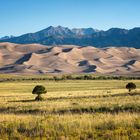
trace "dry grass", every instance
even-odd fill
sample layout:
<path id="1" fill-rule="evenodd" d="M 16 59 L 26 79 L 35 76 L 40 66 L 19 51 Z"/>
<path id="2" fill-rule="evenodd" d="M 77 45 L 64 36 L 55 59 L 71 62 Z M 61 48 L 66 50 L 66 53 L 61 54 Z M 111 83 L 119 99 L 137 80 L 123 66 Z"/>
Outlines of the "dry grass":
<path id="1" fill-rule="evenodd" d="M 137 80 L 133 81 L 137 86 L 137 93 L 132 96 L 129 95 L 124 87 L 128 81 L 117 81 L 113 80 L 99 81 L 81 81 L 71 81 L 61 81 L 57 82 L 51 81 L 21 82 L 8 82 L 0 83 L 0 90 L 1 88 L 0 97 L 0 117 L 1 115 L 0 124 L 0 137 L 5 140 L 6 139 L 22 139 L 31 139 L 58 140 L 56 139 L 65 140 L 90 140 L 94 139 L 101 140 L 140 140 L 140 97 L 139 93 L 140 89 L 140 81 Z M 48 89 L 48 93 L 44 95 L 45 101 L 39 102 L 34 101 L 35 96 L 31 94 L 32 88 L 38 84 L 42 84 Z"/>

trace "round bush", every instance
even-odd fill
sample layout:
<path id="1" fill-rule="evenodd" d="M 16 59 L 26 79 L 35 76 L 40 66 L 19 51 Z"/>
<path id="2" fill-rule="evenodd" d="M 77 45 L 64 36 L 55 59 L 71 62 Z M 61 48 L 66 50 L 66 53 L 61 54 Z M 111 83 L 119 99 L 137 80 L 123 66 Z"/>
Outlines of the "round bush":
<path id="1" fill-rule="evenodd" d="M 38 86 L 35 86 L 32 92 L 32 94 L 37 94 L 38 95 L 35 99 L 36 101 L 40 101 L 44 99 L 41 97 L 41 94 L 46 94 L 47 92 L 46 88 L 45 87 L 41 85 L 36 85 Z"/>
<path id="2" fill-rule="evenodd" d="M 126 85 L 126 89 L 130 90 L 128 91 L 130 92 L 132 92 L 130 91 L 136 89 L 136 87 L 135 83 L 131 82 Z"/>

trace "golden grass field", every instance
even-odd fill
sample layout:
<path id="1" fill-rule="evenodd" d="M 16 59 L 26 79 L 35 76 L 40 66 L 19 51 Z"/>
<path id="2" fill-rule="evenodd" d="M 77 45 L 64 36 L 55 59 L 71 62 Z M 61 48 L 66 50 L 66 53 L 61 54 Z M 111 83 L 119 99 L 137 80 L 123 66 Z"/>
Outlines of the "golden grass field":
<path id="1" fill-rule="evenodd" d="M 71 80 L 51 81 L 45 80 L 47 81 L 39 81 L 1 82 L 0 85 L 0 139 L 5 140 L 62 140 L 140 140 L 140 80 Z M 37 85 L 44 85 L 47 89 L 47 94 L 43 95 L 45 99 L 44 101 L 34 101 L 35 95 L 32 94 L 32 89 Z M 126 83 L 133 81 L 137 86 L 136 91 L 130 96 L 125 88 Z"/>

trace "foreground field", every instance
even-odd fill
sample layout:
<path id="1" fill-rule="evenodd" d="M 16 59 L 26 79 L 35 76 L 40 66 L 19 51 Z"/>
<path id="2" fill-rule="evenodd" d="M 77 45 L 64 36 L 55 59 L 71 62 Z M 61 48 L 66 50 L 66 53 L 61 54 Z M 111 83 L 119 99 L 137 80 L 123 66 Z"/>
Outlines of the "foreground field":
<path id="1" fill-rule="evenodd" d="M 0 85 L 1 92 L 0 93 L 0 117 L 1 115 L 0 124 L 0 138 L 5 140 L 8 139 L 18 139 L 24 140 L 28 139 L 59 140 L 91 140 L 95 139 L 100 140 L 139 140 L 140 138 L 140 81 L 134 79 L 133 82 L 137 85 L 137 89 L 133 95 L 129 95 L 126 89 L 125 90 L 125 85 L 131 81 L 113 80 L 68 80 L 64 81 L 49 81 L 7 82 L 1 82 Z M 36 84 L 40 84 L 46 86 L 48 93 L 44 95 L 45 101 L 40 102 L 34 101 L 35 95 L 32 95 L 32 90 Z"/>

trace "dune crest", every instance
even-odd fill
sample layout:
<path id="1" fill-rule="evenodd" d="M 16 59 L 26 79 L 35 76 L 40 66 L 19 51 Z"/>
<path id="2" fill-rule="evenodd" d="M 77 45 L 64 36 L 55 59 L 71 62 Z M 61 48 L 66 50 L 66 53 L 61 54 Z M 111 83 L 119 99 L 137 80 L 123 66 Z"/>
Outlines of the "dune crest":
<path id="1" fill-rule="evenodd" d="M 101 48 L 103 49 L 87 46 L 88 47 L 83 47 L 71 45 L 64 45 L 51 47 L 38 44 L 16 44 L 10 43 L 4 42 L 6 43 L 0 43 L 0 73 L 4 73 L 27 74 L 36 74 L 59 73 L 63 74 L 76 73 L 83 73 L 114 74 L 112 75 L 121 74 L 140 74 L 140 49 L 121 47 L 122 48 L 115 47 Z"/>

